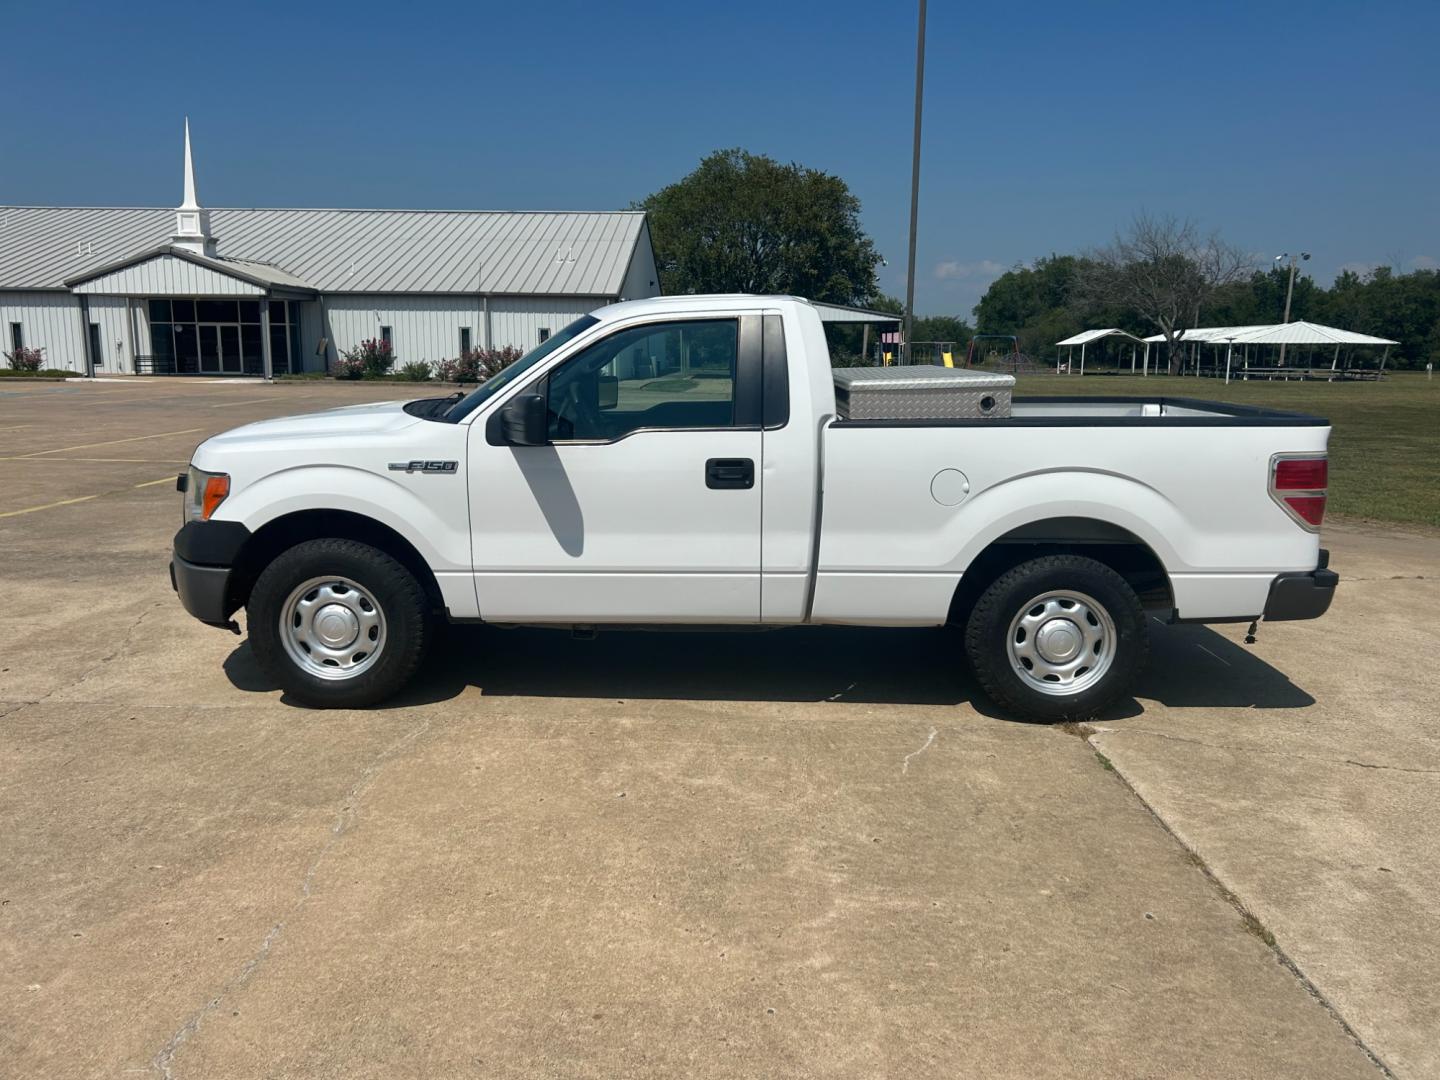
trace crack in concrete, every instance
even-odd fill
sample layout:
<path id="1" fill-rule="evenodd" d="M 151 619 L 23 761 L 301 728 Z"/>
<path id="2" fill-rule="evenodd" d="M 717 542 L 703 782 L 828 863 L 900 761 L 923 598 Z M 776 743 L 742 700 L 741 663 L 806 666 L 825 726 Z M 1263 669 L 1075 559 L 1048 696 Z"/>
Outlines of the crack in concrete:
<path id="1" fill-rule="evenodd" d="M 221 1005 L 226 998 L 246 985 L 284 934 L 288 921 L 299 912 L 311 897 L 315 878 L 328 855 L 352 827 L 358 815 L 358 804 L 384 767 L 395 758 L 410 749 L 432 726 L 429 717 L 380 751 L 346 793 L 325 842 L 308 867 L 300 882 L 299 893 L 286 915 L 273 924 L 262 939 L 256 951 L 239 970 L 215 995 L 194 1011 L 170 1037 L 151 1060 L 151 1069 L 166 1080 L 174 1080 L 174 1057 L 187 1041 L 198 1033 L 206 1017 Z"/>
<path id="2" fill-rule="evenodd" d="M 164 605 L 160 602 L 156 602 L 143 610 L 125 632 L 113 650 L 88 667 L 75 680 L 55 687 L 34 701 L 25 704 L 39 704 L 47 702 L 57 693 L 77 688 L 104 666 L 115 659 L 123 653 L 142 624 L 149 615 Z"/>
<path id="3" fill-rule="evenodd" d="M 1239 746 L 1196 739 L 1146 729 L 1132 728 L 1107 728 L 1090 729 L 1095 734 L 1140 735 L 1240 754 L 1246 753 L 1285 757 L 1303 761 L 1316 761 L 1334 765 L 1348 765 L 1372 770 L 1404 772 L 1426 775 L 1440 775 L 1440 769 L 1417 768 L 1361 761 L 1347 758 L 1335 758 L 1318 755 L 1293 753 L 1261 747 Z"/>
<path id="4" fill-rule="evenodd" d="M 1188 842 L 1142 794 L 1120 766 L 1111 765 L 1111 771 L 1161 828 L 1187 855 L 1196 867 L 1217 890 L 1222 898 L 1239 913 L 1247 928 L 1254 932 L 1277 959 L 1296 979 L 1304 990 L 1328 1013 L 1346 1035 L 1385 1077 L 1395 1080 L 1395 1074 L 1389 1066 L 1361 1036 L 1335 1005 L 1278 942 L 1274 934 L 1247 905 L 1239 894 L 1205 859 L 1197 847 Z M 1098 756 L 1100 751 L 1093 741 L 1098 734 L 1116 732 L 1111 728 L 1093 728 L 1085 739 Z M 1145 734 L 1208 746 L 1212 744 L 1166 736 L 1153 732 L 1138 731 Z"/>
<path id="5" fill-rule="evenodd" d="M 905 756 L 902 763 L 902 774 L 908 774 L 908 770 L 911 759 L 922 753 L 932 745 L 938 734 L 938 729 L 932 727 L 928 736 L 924 744 L 918 749 Z"/>

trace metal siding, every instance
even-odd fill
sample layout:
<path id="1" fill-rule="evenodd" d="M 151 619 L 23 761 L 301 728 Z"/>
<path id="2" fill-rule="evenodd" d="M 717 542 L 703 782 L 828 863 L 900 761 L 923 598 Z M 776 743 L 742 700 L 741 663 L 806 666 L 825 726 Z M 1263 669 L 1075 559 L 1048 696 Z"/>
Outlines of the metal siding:
<path id="1" fill-rule="evenodd" d="M 355 347 L 363 340 L 378 337 L 380 324 L 391 326 L 397 365 L 415 361 L 435 362 L 458 355 L 460 326 L 471 326 L 474 342 L 479 343 L 482 320 L 481 305 L 478 297 L 340 295 L 327 297 L 325 305 L 333 345 L 338 352 Z"/>
<path id="2" fill-rule="evenodd" d="M 589 213 L 373 210 L 213 209 L 209 213 L 219 252 L 226 258 L 264 263 L 325 292 L 373 293 L 432 292 L 463 294 L 476 292 L 482 268 L 484 290 L 493 294 L 617 296 L 637 243 L 646 235 L 643 211 Z M 170 239 L 176 222 L 172 209 L 0 207 L 0 285 L 9 288 L 59 288 L 65 280 L 156 248 Z"/>
<path id="3" fill-rule="evenodd" d="M 25 346 L 45 348 L 45 366 L 83 372 L 85 364 L 84 341 L 81 335 L 81 313 L 78 298 L 65 291 L 20 291 L 0 292 L 0 333 L 4 334 L 3 349 L 9 351 L 9 323 L 21 322 Z"/>
<path id="4" fill-rule="evenodd" d="M 525 353 L 539 344 L 538 332 L 540 327 L 547 327 L 553 334 L 579 317 L 605 305 L 607 301 L 602 298 L 585 299 L 557 296 L 531 299 L 525 298 L 504 298 L 491 301 L 491 326 L 495 347 L 515 346 Z M 477 344 L 480 339 L 477 329 Z"/>
<path id="5" fill-rule="evenodd" d="M 660 295 L 659 278 L 649 234 L 648 226 L 642 230 L 632 258 L 625 272 L 625 276 L 620 292 L 620 299 L 642 299 Z"/>
<path id="6" fill-rule="evenodd" d="M 168 255 L 162 255 L 77 285 L 74 290 L 77 294 L 123 296 L 260 296 L 266 294 L 264 289 L 184 259 Z"/>
<path id="7" fill-rule="evenodd" d="M 397 364 L 420 360 L 432 363 L 458 356 L 460 327 L 470 326 L 475 348 L 484 344 L 484 315 L 480 297 L 338 295 L 327 297 L 325 304 L 329 335 L 337 354 L 379 334 L 379 325 L 391 325 Z M 513 346 L 527 352 L 538 344 L 538 329 L 546 327 L 553 333 L 606 303 L 606 299 L 557 296 L 533 298 L 493 298 L 490 307 L 494 347 Z M 316 335 L 305 329 L 307 348 L 313 352 Z"/>
<path id="8" fill-rule="evenodd" d="M 125 324 L 125 301 L 123 297 L 96 296 L 88 299 L 90 321 L 100 325 L 100 354 L 97 358 L 97 369 L 105 373 L 133 373 L 133 365 L 130 360 L 128 339 Z"/>
<path id="9" fill-rule="evenodd" d="M 326 355 L 322 357 L 317 351 L 320 338 L 329 336 L 321 321 L 322 307 L 320 301 L 307 301 L 298 303 L 299 311 L 301 342 L 301 357 L 304 371 L 328 370 L 329 361 L 334 355 L 334 345 L 332 340 L 328 345 Z"/>

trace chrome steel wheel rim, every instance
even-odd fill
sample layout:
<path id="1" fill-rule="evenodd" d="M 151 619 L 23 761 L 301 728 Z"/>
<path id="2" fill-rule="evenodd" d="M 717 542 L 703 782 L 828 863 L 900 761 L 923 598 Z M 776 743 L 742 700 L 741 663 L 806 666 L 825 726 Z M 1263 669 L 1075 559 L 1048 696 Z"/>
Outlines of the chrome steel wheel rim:
<path id="1" fill-rule="evenodd" d="M 302 671 L 322 679 L 339 680 L 353 678 L 373 666 L 383 652 L 386 642 L 386 621 L 381 607 L 369 591 L 348 578 L 332 576 L 312 578 L 292 590 L 281 610 L 279 631 L 287 655 Z"/>
<path id="2" fill-rule="evenodd" d="M 1113 663 L 1117 642 L 1114 622 L 1106 609 L 1090 596 L 1071 590 L 1052 590 L 1038 595 L 1022 606 L 1010 623 L 1006 646 L 1010 666 L 1026 685 L 1047 695 L 1062 696 L 1079 693 L 1099 682 Z"/>

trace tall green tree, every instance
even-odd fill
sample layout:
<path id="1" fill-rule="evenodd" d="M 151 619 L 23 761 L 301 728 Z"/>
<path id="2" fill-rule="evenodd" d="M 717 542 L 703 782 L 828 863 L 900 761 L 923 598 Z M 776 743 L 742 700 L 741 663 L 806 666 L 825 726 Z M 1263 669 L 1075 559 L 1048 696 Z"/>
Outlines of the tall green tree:
<path id="1" fill-rule="evenodd" d="M 863 304 L 877 293 L 876 268 L 881 258 L 859 224 L 860 203 L 841 178 L 793 163 L 787 164 L 737 148 L 713 152 L 693 172 L 635 205 L 647 211 L 662 287 L 666 293 L 789 293 L 832 303 Z"/>

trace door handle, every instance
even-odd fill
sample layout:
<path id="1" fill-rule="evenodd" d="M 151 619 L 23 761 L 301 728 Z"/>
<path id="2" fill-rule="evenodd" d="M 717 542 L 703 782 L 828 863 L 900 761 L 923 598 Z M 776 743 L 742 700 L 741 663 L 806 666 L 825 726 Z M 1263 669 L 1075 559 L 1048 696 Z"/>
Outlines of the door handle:
<path id="1" fill-rule="evenodd" d="M 754 485 L 754 460 L 746 458 L 713 458 L 707 460 L 705 468 L 706 486 L 712 489 L 751 489 Z"/>

